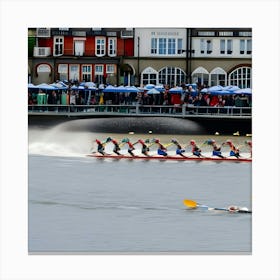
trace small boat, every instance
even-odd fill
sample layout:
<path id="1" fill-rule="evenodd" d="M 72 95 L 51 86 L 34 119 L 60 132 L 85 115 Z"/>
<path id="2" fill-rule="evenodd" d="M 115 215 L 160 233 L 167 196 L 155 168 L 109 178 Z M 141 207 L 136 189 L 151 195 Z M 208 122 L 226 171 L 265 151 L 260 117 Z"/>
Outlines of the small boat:
<path id="1" fill-rule="evenodd" d="M 252 158 L 243 157 L 237 158 L 232 156 L 230 157 L 226 157 L 222 158 L 215 156 L 211 156 L 199 157 L 192 155 L 183 157 L 179 155 L 170 155 L 166 156 L 156 155 L 147 156 L 143 155 L 134 155 L 136 156 L 127 155 L 107 154 L 103 155 L 99 153 L 92 153 L 94 154 L 89 154 L 86 156 L 91 157 L 92 157 L 100 159 L 115 159 L 119 160 L 123 159 L 136 160 L 150 160 L 171 161 L 189 161 L 193 160 L 194 161 L 217 161 L 238 162 L 252 162 Z"/>
<path id="2" fill-rule="evenodd" d="M 183 204 L 189 209 L 196 209 L 198 208 L 203 210 L 216 211 L 223 211 L 231 213 L 237 213 L 250 214 L 253 212 L 246 207 L 230 206 L 226 208 L 224 208 L 210 207 L 206 205 L 200 204 L 193 200 L 185 199 L 184 201 L 183 199 Z"/>

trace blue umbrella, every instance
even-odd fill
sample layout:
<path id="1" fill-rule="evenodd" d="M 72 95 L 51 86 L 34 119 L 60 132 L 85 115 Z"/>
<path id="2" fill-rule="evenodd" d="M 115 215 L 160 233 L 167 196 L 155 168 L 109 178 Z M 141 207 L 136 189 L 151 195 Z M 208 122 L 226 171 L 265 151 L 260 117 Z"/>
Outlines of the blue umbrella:
<path id="1" fill-rule="evenodd" d="M 235 91 L 234 93 L 236 94 L 240 94 L 251 95 L 252 93 L 252 89 L 250 88 L 243 88 L 245 89 L 240 89 Z"/>
<path id="2" fill-rule="evenodd" d="M 38 87 L 31 83 L 29 83 L 28 86 L 29 89 L 33 89 L 38 88 Z"/>
<path id="3" fill-rule="evenodd" d="M 103 91 L 104 92 L 118 92 L 118 91 L 117 87 L 110 85 L 106 87 Z"/>
<path id="4" fill-rule="evenodd" d="M 141 91 L 134 86 L 127 86 L 125 87 L 128 92 L 132 92 L 137 93 Z"/>
<path id="5" fill-rule="evenodd" d="M 183 87 L 176 87 L 172 88 L 168 91 L 173 94 L 176 93 L 182 94 L 184 91 L 182 88 Z"/>
<path id="6" fill-rule="evenodd" d="M 46 84 L 47 83 L 43 83 L 38 85 L 37 84 L 37 88 L 44 90 L 57 90 L 58 88 L 52 85 Z"/>
<path id="7" fill-rule="evenodd" d="M 156 90 L 158 89 L 152 88 L 154 89 L 150 89 L 147 93 L 148 94 L 160 94 L 160 91 Z"/>
<path id="8" fill-rule="evenodd" d="M 230 95 L 235 94 L 233 92 L 226 90 L 218 90 L 216 91 L 212 91 L 210 92 L 212 96 L 213 95 Z"/>
<path id="9" fill-rule="evenodd" d="M 148 84 L 144 86 L 144 89 L 149 90 L 155 87 L 155 85 L 153 84 Z"/>

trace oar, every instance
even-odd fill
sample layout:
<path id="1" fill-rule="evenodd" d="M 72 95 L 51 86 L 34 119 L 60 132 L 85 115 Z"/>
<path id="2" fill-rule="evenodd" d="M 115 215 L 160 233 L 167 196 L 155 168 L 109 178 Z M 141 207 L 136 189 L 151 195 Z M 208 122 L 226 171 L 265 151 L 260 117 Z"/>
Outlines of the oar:
<path id="1" fill-rule="evenodd" d="M 215 208 L 207 206 L 208 205 L 202 205 L 197 203 L 196 201 L 185 199 L 183 202 L 186 207 L 191 208 L 203 208 L 209 210 L 217 210 L 230 212 L 231 211 L 227 208 L 219 208 L 215 207 Z M 238 209 L 237 213 L 252 213 L 252 211 L 245 209 L 240 208 L 242 209 Z"/>
<path id="2" fill-rule="evenodd" d="M 191 208 L 199 208 L 197 207 L 201 208 L 205 208 L 209 209 L 209 207 L 205 205 L 198 204 L 196 201 L 192 200 L 185 199 L 183 202 L 186 207 Z"/>

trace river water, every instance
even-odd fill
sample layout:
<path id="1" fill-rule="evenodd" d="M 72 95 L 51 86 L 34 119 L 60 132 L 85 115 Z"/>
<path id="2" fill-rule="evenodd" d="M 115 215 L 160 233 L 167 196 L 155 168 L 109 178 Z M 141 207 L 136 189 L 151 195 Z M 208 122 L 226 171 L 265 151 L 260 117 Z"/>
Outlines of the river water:
<path id="1" fill-rule="evenodd" d="M 250 254 L 252 249 L 252 216 L 248 214 L 234 214 L 201 210 L 187 210 L 182 201 L 187 198 L 214 207 L 226 207 L 233 204 L 251 208 L 251 175 L 251 162 L 206 162 L 188 161 L 180 162 L 100 159 L 85 157 L 94 148 L 93 141 L 96 138 L 103 140 L 110 136 L 119 139 L 128 137 L 133 141 L 143 138 L 159 137 L 162 143 L 168 143 L 174 136 L 182 143 L 186 143 L 193 138 L 200 144 L 214 135 L 188 135 L 122 134 L 97 133 L 85 130 L 77 131 L 71 130 L 71 122 L 48 127 L 29 126 L 29 143 L 28 208 L 28 245 L 30 253 L 91 253 L 101 254 L 105 253 L 128 254 L 141 253 L 146 254 L 173 253 L 184 254 L 207 253 L 215 254 L 222 253 Z M 248 155 L 248 151 L 242 144 L 249 137 L 241 136 L 233 138 L 235 144 L 241 145 L 241 150 Z M 213 136 L 218 143 L 226 140 L 229 136 Z M 209 147 L 202 145 L 203 152 L 210 152 Z M 109 144 L 106 148 L 109 152 L 112 148 Z M 151 146 L 151 153 L 155 152 L 155 147 Z M 224 154 L 229 153 L 225 147 Z"/>

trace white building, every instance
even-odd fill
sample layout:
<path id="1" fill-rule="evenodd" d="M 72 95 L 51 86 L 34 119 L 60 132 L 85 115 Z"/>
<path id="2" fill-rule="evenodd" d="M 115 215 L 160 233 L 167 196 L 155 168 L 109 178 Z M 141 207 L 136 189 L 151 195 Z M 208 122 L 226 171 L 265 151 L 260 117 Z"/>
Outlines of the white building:
<path id="1" fill-rule="evenodd" d="M 251 28 L 151 28 L 135 28 L 134 32 L 134 58 L 124 58 L 125 62 L 130 65 L 135 71 L 136 81 L 142 85 L 153 83 L 167 84 L 171 86 L 194 82 L 203 85 L 237 85 L 240 87 L 251 87 L 252 35 Z"/>

